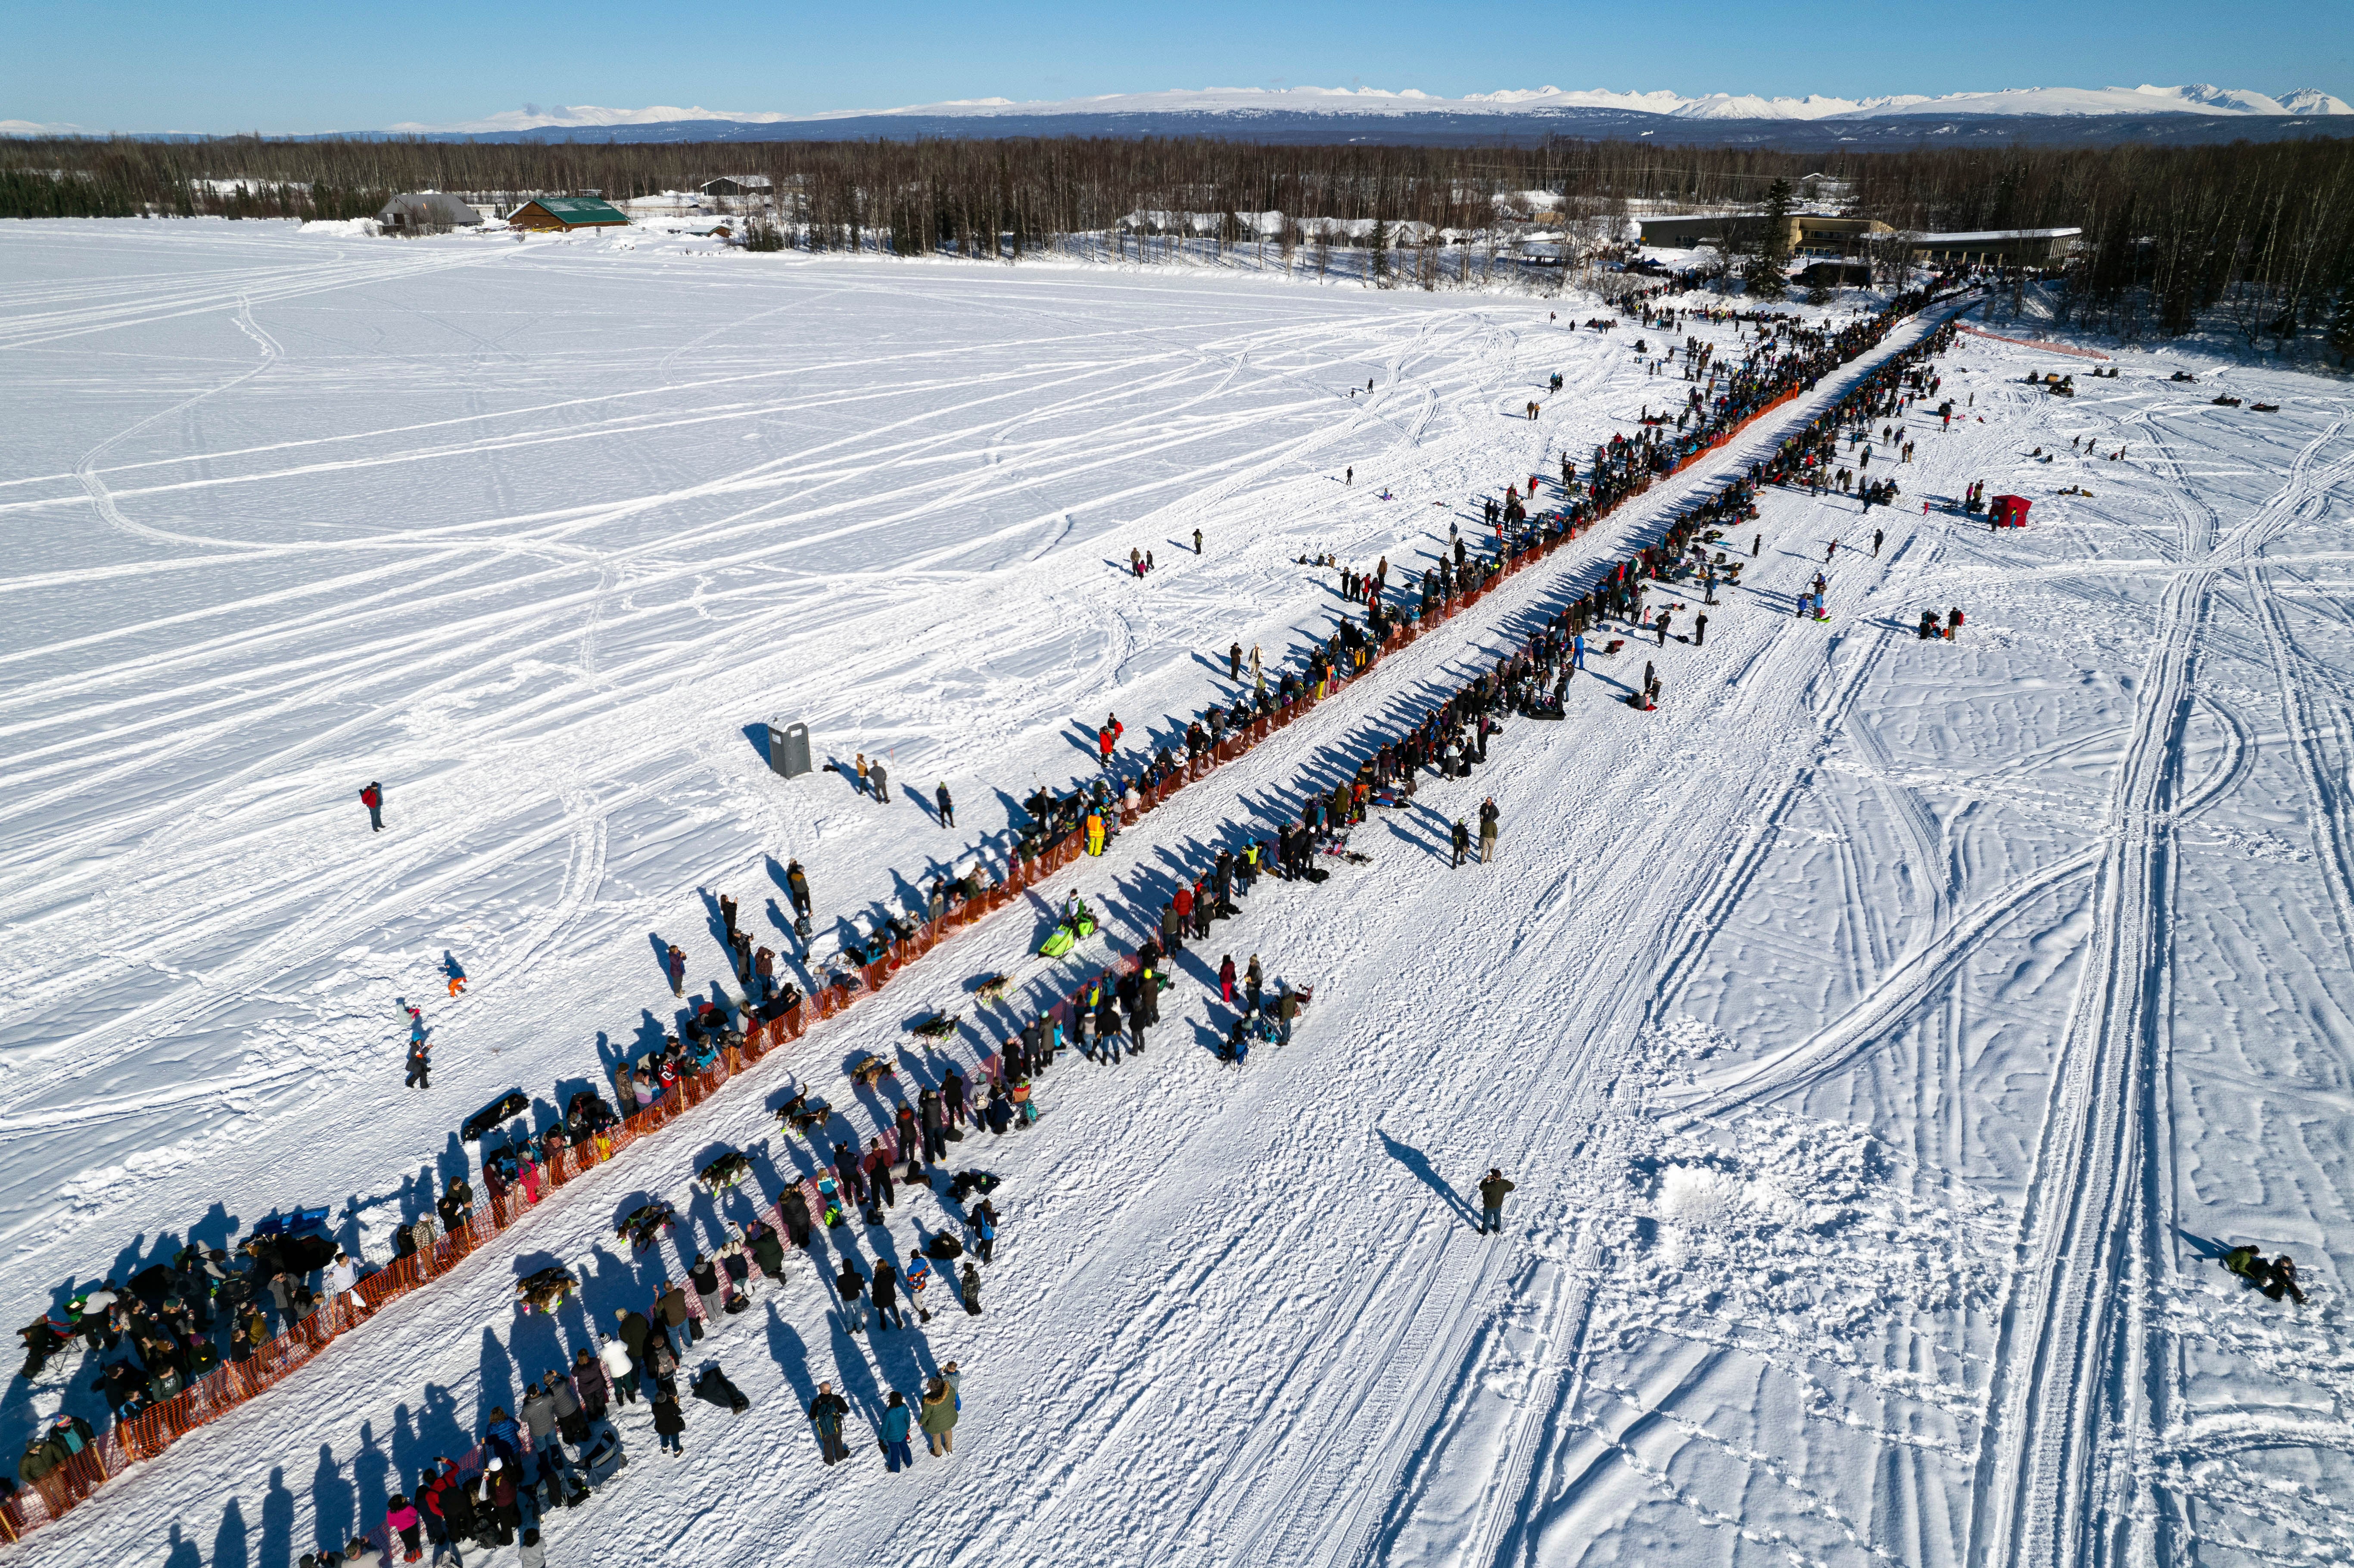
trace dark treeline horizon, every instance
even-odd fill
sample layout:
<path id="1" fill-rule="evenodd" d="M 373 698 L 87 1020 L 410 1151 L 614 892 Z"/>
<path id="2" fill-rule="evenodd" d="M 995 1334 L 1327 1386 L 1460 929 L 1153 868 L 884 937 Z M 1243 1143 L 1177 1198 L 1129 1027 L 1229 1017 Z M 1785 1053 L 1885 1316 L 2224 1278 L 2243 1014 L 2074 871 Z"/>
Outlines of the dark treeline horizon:
<path id="1" fill-rule="evenodd" d="M 1462 232 L 1493 232 L 1519 193 L 1549 192 L 1571 218 L 1610 219 L 1659 204 L 1703 207 L 1762 204 L 1772 181 L 1819 174 L 1838 183 L 1817 203 L 1918 232 L 2081 226 L 2086 242 L 2071 272 L 2066 308 L 2105 330 L 2180 334 L 2220 308 L 2248 335 L 2290 338 L 2329 319 L 2333 302 L 2354 288 L 2354 139 L 2322 139 L 2199 146 L 1999 147 L 1819 154 L 1561 139 L 1532 146 L 1291 145 L 1213 138 L 1049 138 L 689 143 L 225 138 L 196 142 L 27 137 L 0 141 L 0 217 L 179 215 L 299 218 L 372 216 L 398 191 L 599 193 L 613 200 L 697 186 L 719 175 L 766 175 L 785 198 L 779 214 L 793 246 L 1019 258 L 1069 235 L 1105 233 L 1134 212 L 1206 215 L 1214 240 L 1242 239 L 1232 213 L 1278 212 L 1294 220 L 1379 221 Z"/>

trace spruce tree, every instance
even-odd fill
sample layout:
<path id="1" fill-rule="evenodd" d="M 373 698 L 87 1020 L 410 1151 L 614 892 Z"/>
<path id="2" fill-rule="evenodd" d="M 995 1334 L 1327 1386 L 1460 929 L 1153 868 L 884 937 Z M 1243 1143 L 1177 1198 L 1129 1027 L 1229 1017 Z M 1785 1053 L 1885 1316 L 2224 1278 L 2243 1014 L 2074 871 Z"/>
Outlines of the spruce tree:
<path id="1" fill-rule="evenodd" d="M 2338 355 L 2341 369 L 2354 363 L 2354 281 L 2350 281 L 2340 290 L 2334 312 L 2326 328 L 2326 340 L 2329 347 Z"/>
<path id="2" fill-rule="evenodd" d="M 1786 269 L 1790 255 L 1789 221 L 1794 194 L 1788 180 L 1776 178 L 1769 187 L 1758 250 L 1744 273 L 1751 296 L 1779 300 L 1786 292 Z"/>

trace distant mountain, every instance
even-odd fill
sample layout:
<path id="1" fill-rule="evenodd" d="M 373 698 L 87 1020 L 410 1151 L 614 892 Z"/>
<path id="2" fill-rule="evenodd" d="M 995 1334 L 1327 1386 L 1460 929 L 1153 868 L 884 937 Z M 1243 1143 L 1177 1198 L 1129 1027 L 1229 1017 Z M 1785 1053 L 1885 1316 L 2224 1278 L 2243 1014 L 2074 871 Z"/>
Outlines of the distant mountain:
<path id="1" fill-rule="evenodd" d="M 1908 95 L 1852 100 L 1819 96 L 1773 98 L 1720 93 L 1689 97 L 1670 91 L 1510 90 L 1448 100 L 1411 90 L 1294 88 L 1192 90 L 1028 102 L 990 97 L 869 111 L 833 111 L 802 116 L 661 107 L 627 111 L 591 106 L 530 106 L 474 121 L 443 124 L 405 123 L 387 128 L 394 133 L 498 135 L 555 130 L 616 130 L 685 124 L 814 125 L 896 121 L 939 122 L 1124 117 L 1315 115 L 1338 120 L 1419 117 L 1489 119 L 1510 114 L 1552 117 L 1580 111 L 1684 120 L 1820 122 L 1908 116 L 1944 119 L 2109 116 L 2296 117 L 2354 115 L 2354 106 L 2319 90 L 2303 89 L 2276 98 L 2253 90 L 2199 86 L 2082 89 L 2037 88 L 1935 96 Z"/>
<path id="2" fill-rule="evenodd" d="M 513 142 L 684 143 L 950 138 L 1202 136 L 1283 143 L 1531 144 L 1551 137 L 1642 140 L 1683 145 L 1743 146 L 1801 153 L 2007 143 L 2096 146 L 2132 143 L 2187 144 L 2354 135 L 2354 105 L 2316 88 L 2268 95 L 2201 84 L 2178 87 L 2033 88 L 1935 96 L 1903 95 L 1854 99 L 1533 88 L 1443 98 L 1411 90 L 1296 88 L 1189 90 L 1031 103 L 991 97 L 876 111 L 797 115 L 663 105 L 640 109 L 534 105 L 456 123 L 407 122 L 378 131 L 321 134 Z M 75 134 L 79 127 L 0 121 L 0 135 Z M 202 140 L 184 132 L 154 134 L 157 139 Z"/>

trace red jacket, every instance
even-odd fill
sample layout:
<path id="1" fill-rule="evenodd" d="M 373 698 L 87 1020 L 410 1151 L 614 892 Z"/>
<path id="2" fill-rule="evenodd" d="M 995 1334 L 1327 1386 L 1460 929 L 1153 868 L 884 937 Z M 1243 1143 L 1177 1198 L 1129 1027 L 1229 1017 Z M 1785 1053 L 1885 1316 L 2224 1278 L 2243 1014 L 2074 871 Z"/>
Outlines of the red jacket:
<path id="1" fill-rule="evenodd" d="M 1192 887 L 1181 884 L 1172 901 L 1174 906 L 1181 918 L 1190 916 L 1193 907 L 1194 901 Z"/>
<path id="2" fill-rule="evenodd" d="M 380 792 L 372 786 L 362 789 L 360 797 L 364 805 L 372 810 L 379 806 L 381 802 Z"/>

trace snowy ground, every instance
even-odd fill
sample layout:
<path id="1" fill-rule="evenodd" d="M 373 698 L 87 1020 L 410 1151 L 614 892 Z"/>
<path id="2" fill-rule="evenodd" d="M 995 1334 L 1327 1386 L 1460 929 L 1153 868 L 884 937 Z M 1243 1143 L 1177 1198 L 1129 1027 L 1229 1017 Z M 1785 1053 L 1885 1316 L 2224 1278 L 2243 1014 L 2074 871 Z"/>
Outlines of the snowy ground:
<path id="1" fill-rule="evenodd" d="M 1377 858 L 1314 891 L 1265 888 L 1213 946 L 1318 989 L 1299 1039 L 1235 1074 L 1207 1051 L 1223 1017 L 1204 965 L 1142 1059 L 1049 1075 L 1037 1130 L 959 1153 L 1007 1177 L 987 1312 L 870 1344 L 839 1333 L 811 1267 L 707 1345 L 755 1402 L 740 1420 L 690 1404 L 685 1461 L 662 1457 L 638 1411 L 620 1489 L 550 1523 L 551 1561 L 1050 1564 L 2308 1562 L 2354 1555 L 2345 1311 L 2354 936 L 2348 749 L 2354 728 L 2354 440 L 2344 384 L 2141 354 L 2064 402 L 2015 378 L 2081 362 L 1968 337 L 1944 366 L 1972 422 L 1915 421 L 1910 514 L 1769 494 L 1759 563 L 1695 648 L 1634 645 L 1573 686 L 1569 723 L 1510 726 L 1483 773 L 1360 835 Z M 550 1103 L 666 1026 L 658 946 L 682 941 L 706 991 L 726 976 L 706 891 L 772 918 L 782 860 L 803 860 L 825 916 L 883 909 L 1004 831 L 1015 798 L 1075 775 L 1104 710 L 1160 731 L 1218 692 L 1229 641 L 1288 655 L 1338 604 L 1303 549 L 1416 564 L 1474 501 L 1682 394 L 1635 366 L 1632 330 L 1575 332 L 1596 306 L 1172 273 L 695 255 L 677 247 L 369 241 L 245 223 L 0 227 L 0 516 L 15 546 L 0 585 L 0 921 L 5 921 L 5 1287 L 14 1321 L 196 1238 L 223 1241 L 278 1205 L 324 1203 L 373 1255 L 462 1161 L 456 1122 L 511 1084 Z M 599 1321 L 677 1263 L 614 1254 L 614 1215 L 659 1193 L 714 1236 L 721 1213 L 685 1181 L 719 1147 L 749 1148 L 769 1183 L 806 1158 L 768 1107 L 870 1049 L 937 1071 L 903 1023 L 1024 957 L 1039 927 L 1009 910 L 642 1150 L 557 1195 L 475 1259 L 17 1550 L 46 1562 L 273 1567 L 360 1524 L 592 1326 L 511 1313 L 516 1273 L 566 1260 Z M 1177 800 L 1073 880 L 1125 918 L 1301 783 L 1458 682 L 1582 574 L 1806 411 L 1801 403 L 1384 665 L 1360 689 Z M 831 1378 L 860 1412 L 950 1358 L 967 1370 L 956 1459 L 822 1469 L 795 1404 Z M 836 774 L 775 779 L 747 731 L 772 715 L 807 720 L 825 758 L 891 758 L 895 804 L 864 803 Z M 2300 1313 L 2240 1292 L 2207 1256 L 2242 1236 L 2295 1252 L 2313 1299 Z M 1999 536 L 1917 506 L 1978 480 L 2034 498 L 2033 528 Z M 1450 873 L 1443 830 L 1490 792 L 1504 810 L 1502 864 Z M 398 998 L 422 999 L 438 1049 L 434 1090 L 402 1091 Z M 1491 1163 L 1519 1181 L 1502 1240 L 1475 1237 L 1465 1205 Z M 1829 626 L 1788 613 L 1835 536 Z M 58 1371 L 5 1398 L 11 1434 L 61 1399 Z M 1612 704 L 1649 657 L 1667 680 L 1659 714 Z M 1967 610 L 1958 643 L 1915 641 L 1920 609 Z M 907 1198 L 890 1238 L 902 1252 L 947 1211 Z M 371 837 L 355 790 L 386 780 L 388 832 Z M 1569 383 L 1533 424 L 1512 415 L 1556 369 Z M 437 1001 L 445 949 L 474 977 L 464 1000 Z M 959 800 L 955 832 L 916 803 L 944 779 Z M 1143 586 L 1116 569 L 1136 546 L 1162 567 Z"/>

